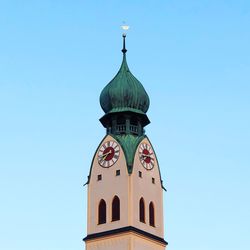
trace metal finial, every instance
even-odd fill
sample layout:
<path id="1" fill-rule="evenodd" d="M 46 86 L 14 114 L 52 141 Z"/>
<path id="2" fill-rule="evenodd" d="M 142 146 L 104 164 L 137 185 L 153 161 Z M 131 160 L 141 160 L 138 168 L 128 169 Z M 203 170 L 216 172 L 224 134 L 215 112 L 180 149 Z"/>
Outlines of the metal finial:
<path id="1" fill-rule="evenodd" d="M 123 47 L 122 52 L 125 54 L 127 52 L 126 47 L 126 33 L 124 32 L 122 36 L 123 38 Z M 125 24 L 125 21 L 121 27 L 124 31 L 127 31 L 129 28 L 129 26 Z"/>
<path id="2" fill-rule="evenodd" d="M 127 52 L 126 45 L 126 34 L 124 34 L 122 35 L 123 39 L 123 47 L 122 52 L 125 54 Z"/>

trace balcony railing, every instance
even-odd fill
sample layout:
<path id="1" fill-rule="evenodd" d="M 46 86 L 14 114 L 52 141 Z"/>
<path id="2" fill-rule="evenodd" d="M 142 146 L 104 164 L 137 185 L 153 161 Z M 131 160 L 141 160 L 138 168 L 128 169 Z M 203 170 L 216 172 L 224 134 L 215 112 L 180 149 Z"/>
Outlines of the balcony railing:
<path id="1" fill-rule="evenodd" d="M 134 125 L 129 125 L 129 129 L 127 132 L 126 126 L 125 124 L 120 124 L 122 125 L 116 125 L 115 128 L 115 132 L 118 134 L 126 134 L 124 133 L 128 132 L 133 134 L 137 134 L 139 133 L 139 129 L 138 126 Z"/>
<path id="2" fill-rule="evenodd" d="M 116 125 L 116 132 L 117 132 L 121 133 L 126 132 L 126 125 L 124 124 L 120 125 Z"/>
<path id="3" fill-rule="evenodd" d="M 130 130 L 133 134 L 134 133 L 138 134 L 138 126 L 134 125 L 130 125 Z"/>

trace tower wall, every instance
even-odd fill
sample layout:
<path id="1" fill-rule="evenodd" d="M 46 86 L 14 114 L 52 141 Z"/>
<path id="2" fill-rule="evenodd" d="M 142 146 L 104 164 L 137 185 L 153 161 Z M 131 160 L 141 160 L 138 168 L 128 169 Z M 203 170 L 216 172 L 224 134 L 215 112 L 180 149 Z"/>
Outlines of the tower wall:
<path id="1" fill-rule="evenodd" d="M 131 198 L 132 200 L 131 204 L 133 209 L 132 214 L 133 218 L 132 219 L 133 226 L 162 238 L 164 237 L 163 221 L 163 192 L 160 175 L 158 163 L 155 158 L 155 167 L 151 170 L 146 170 L 142 165 L 139 158 L 138 148 L 135 153 L 133 169 L 133 172 L 131 176 L 132 179 L 131 184 L 132 194 Z M 142 196 L 145 201 L 145 223 L 139 222 L 139 201 Z M 149 226 L 149 205 L 150 201 L 154 203 L 155 213 L 155 227 Z M 148 139 L 146 138 L 140 143 L 146 143 L 152 146 Z M 139 177 L 139 170 L 142 174 L 142 177 Z M 156 183 L 152 183 L 152 179 L 153 177 Z"/>
<path id="2" fill-rule="evenodd" d="M 104 168 L 99 165 L 97 158 L 97 152 L 94 157 L 91 173 L 91 178 L 88 187 L 88 224 L 87 233 L 90 234 L 97 233 L 114 229 L 127 226 L 129 225 L 129 208 L 130 210 L 129 201 L 129 177 L 127 172 L 125 156 L 120 145 L 120 155 L 118 160 L 112 167 L 108 168 Z M 98 225 L 98 205 L 101 199 L 104 199 L 107 205 L 107 223 Z M 112 221 L 111 214 L 111 206 L 113 198 L 116 194 L 120 200 L 120 220 L 116 221 Z M 114 141 L 114 138 L 108 135 L 104 139 L 101 144 L 111 140 Z M 102 180 L 97 181 L 98 175 L 102 175 Z M 120 175 L 116 177 L 116 170 L 120 170 Z"/>
<path id="3" fill-rule="evenodd" d="M 128 234 L 120 235 L 116 235 L 86 242 L 86 250 L 165 250 L 165 246 L 162 244 L 155 241 L 150 240 L 142 236 L 136 234 L 130 233 L 126 233 Z"/>
<path id="4" fill-rule="evenodd" d="M 117 235 L 113 236 L 100 239 L 90 241 L 86 242 L 86 250 L 132 250 L 131 245 L 131 237 L 128 235 Z"/>
<path id="5" fill-rule="evenodd" d="M 86 249 L 89 250 L 118 250 L 161 250 L 165 249 L 164 244 L 151 239 L 153 237 L 143 237 L 142 235 L 131 232 L 120 234 L 115 233 L 105 237 L 105 232 L 116 229 L 119 230 L 125 227 L 130 226 L 141 230 L 152 235 L 163 239 L 164 235 L 163 226 L 163 194 L 159 169 L 157 160 L 155 158 L 155 164 L 153 169 L 147 170 L 142 166 L 137 148 L 135 152 L 134 159 L 133 170 L 131 174 L 128 173 L 126 159 L 121 145 L 111 136 L 107 135 L 103 140 L 100 145 L 102 145 L 109 141 L 116 141 L 120 148 L 120 153 L 119 158 L 115 164 L 108 168 L 101 167 L 98 162 L 98 149 L 93 159 L 91 171 L 91 177 L 88 186 L 88 235 L 96 235 L 100 233 L 104 233 L 101 237 L 99 236 L 94 239 L 86 240 Z M 105 200 L 107 207 L 107 221 L 103 224 L 98 225 L 98 206 L 101 199 Z M 116 221 L 112 221 L 112 201 L 114 196 L 118 196 L 120 200 L 120 220 Z M 153 201 L 155 212 L 155 227 L 149 224 L 149 203 Z M 141 222 L 139 216 L 139 202 L 142 197 L 145 202 L 145 223 Z M 142 143 L 146 143 L 152 147 L 147 137 L 142 140 L 138 146 Z M 120 175 L 116 177 L 116 170 L 120 170 Z M 98 175 L 102 175 L 102 179 L 98 181 Z M 143 174 L 139 177 L 139 171 Z M 151 181 L 154 177 L 154 183 Z"/>

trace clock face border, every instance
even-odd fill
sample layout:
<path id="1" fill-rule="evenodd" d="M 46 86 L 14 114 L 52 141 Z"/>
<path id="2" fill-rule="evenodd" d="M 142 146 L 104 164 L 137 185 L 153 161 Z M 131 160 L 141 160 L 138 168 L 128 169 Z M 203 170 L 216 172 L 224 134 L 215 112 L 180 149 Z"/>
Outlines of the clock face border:
<path id="1" fill-rule="evenodd" d="M 110 140 L 105 142 L 99 147 L 97 155 L 97 160 L 100 166 L 104 168 L 108 168 L 112 166 L 116 163 L 119 158 L 120 154 L 120 148 L 118 143 L 112 140 Z"/>
<path id="2" fill-rule="evenodd" d="M 152 170 L 154 168 L 155 164 L 155 157 L 154 152 L 151 146 L 147 143 L 141 143 L 138 148 L 139 160 L 143 167 L 147 170 Z"/>

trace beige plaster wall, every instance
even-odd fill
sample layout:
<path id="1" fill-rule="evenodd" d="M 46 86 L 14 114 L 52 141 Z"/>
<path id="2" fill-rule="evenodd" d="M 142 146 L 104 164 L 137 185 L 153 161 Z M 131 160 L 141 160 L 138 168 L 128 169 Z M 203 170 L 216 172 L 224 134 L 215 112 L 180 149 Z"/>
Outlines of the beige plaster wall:
<path id="1" fill-rule="evenodd" d="M 97 153 L 94 157 L 90 181 L 88 185 L 88 226 L 87 231 L 88 235 L 91 234 L 110 230 L 127 226 L 133 226 L 142 230 L 163 238 L 164 238 L 163 217 L 163 195 L 158 164 L 155 157 L 155 167 L 151 170 L 146 170 L 142 165 L 139 159 L 138 148 L 136 151 L 134 161 L 133 173 L 129 176 L 127 171 L 127 167 L 124 153 L 120 145 L 120 154 L 119 158 L 115 164 L 109 168 L 104 168 L 100 166 L 97 160 Z M 110 237 L 104 240 L 90 241 L 86 243 L 87 250 L 92 250 L 96 249 L 103 250 L 109 249 L 122 250 L 160 250 L 165 249 L 163 246 L 142 238 L 143 237 L 133 237 L 129 244 L 127 236 L 120 237 Z M 120 205 L 121 211 L 120 216 L 120 220 L 115 222 L 111 222 L 111 209 L 112 199 L 116 194 L 120 199 Z M 107 206 L 107 223 L 98 225 L 98 204 L 101 199 L 105 199 Z M 139 222 L 139 201 L 142 196 L 145 201 L 145 207 L 146 223 Z M 149 226 L 149 204 L 152 200 L 154 204 L 155 210 L 155 227 Z M 113 140 L 115 139 L 108 134 L 103 140 L 102 144 L 109 140 Z M 151 145 L 148 139 L 146 138 L 140 143 L 146 143 Z M 102 181 L 97 181 L 97 177 L 100 173 L 102 176 Z M 116 176 L 116 170 L 120 169 L 120 176 Z M 137 175 L 140 170 L 142 173 L 142 179 Z M 155 178 L 155 184 L 152 183 L 152 178 Z"/>
<path id="2" fill-rule="evenodd" d="M 156 241 L 151 241 L 142 237 L 141 237 L 136 236 L 132 237 L 132 249 L 135 250 L 165 250 L 165 246 L 164 246 L 161 244 L 154 242 Z"/>
<path id="3" fill-rule="evenodd" d="M 143 237 L 140 235 L 129 232 L 131 233 L 121 234 L 115 235 L 111 237 L 107 237 L 94 240 L 86 242 L 86 250 L 165 250 L 165 246 L 155 241 L 153 241 Z"/>
<path id="4" fill-rule="evenodd" d="M 113 237 L 108 237 L 91 241 L 86 242 L 86 250 L 132 250 L 131 247 L 131 240 L 129 235 L 117 235 Z"/>
<path id="5" fill-rule="evenodd" d="M 155 157 L 155 167 L 151 170 L 146 170 L 142 165 L 139 159 L 138 149 L 137 149 L 134 160 L 134 164 L 132 176 L 131 175 L 132 180 L 131 184 L 132 194 L 131 199 L 132 197 L 132 214 L 131 212 L 132 220 L 132 224 L 133 226 L 153 234 L 163 238 L 164 236 L 163 221 L 163 190 L 161 184 L 159 169 L 158 163 Z M 142 196 L 145 201 L 145 212 L 146 222 L 145 224 L 139 221 L 139 201 Z M 151 201 L 154 203 L 155 211 L 155 227 L 149 226 L 149 204 Z M 151 145 L 148 139 L 146 138 L 141 142 Z M 142 173 L 142 179 L 137 175 L 140 170 Z M 152 178 L 155 178 L 155 184 L 152 183 Z"/>
<path id="6" fill-rule="evenodd" d="M 129 211 L 129 177 L 127 171 L 126 163 L 124 154 L 120 145 L 120 153 L 119 158 L 115 164 L 109 168 L 104 168 L 100 166 L 97 160 L 97 153 L 94 158 L 91 176 L 90 182 L 88 186 L 88 226 L 87 230 L 88 234 L 96 233 L 122 227 L 128 226 L 129 222 L 128 209 Z M 116 194 L 120 199 L 120 207 L 121 211 L 120 216 L 120 221 L 111 222 L 111 207 L 113 198 Z M 105 199 L 107 206 L 107 223 L 105 224 L 98 225 L 98 204 L 101 199 Z M 108 135 L 103 140 L 102 144 L 110 140 L 114 140 L 114 138 Z M 102 181 L 97 181 L 97 177 L 100 173 L 102 176 Z M 120 176 L 116 176 L 116 170 L 120 169 Z"/>

